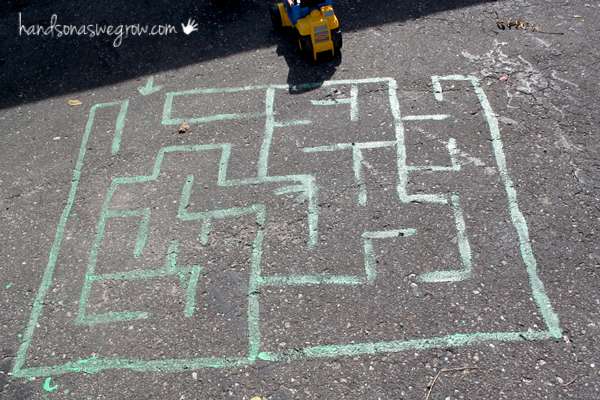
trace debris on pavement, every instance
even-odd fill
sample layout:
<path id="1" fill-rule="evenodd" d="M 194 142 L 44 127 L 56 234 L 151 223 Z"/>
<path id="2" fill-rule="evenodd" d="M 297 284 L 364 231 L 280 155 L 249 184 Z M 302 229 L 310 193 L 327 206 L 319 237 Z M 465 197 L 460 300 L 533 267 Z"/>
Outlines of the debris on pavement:
<path id="1" fill-rule="evenodd" d="M 512 30 L 513 28 L 516 30 L 526 31 L 536 33 L 562 35 L 565 34 L 562 32 L 549 32 L 542 30 L 540 26 L 535 25 L 523 19 L 519 18 L 515 19 L 509 18 L 503 19 L 499 18 L 498 14 L 496 12 L 496 25 L 498 29 L 503 30 Z"/>
<path id="2" fill-rule="evenodd" d="M 179 126 L 178 131 L 179 134 L 183 134 L 189 132 L 191 128 L 189 124 L 185 121 Z"/>
<path id="3" fill-rule="evenodd" d="M 78 106 L 82 105 L 82 102 L 80 100 L 76 99 L 69 99 L 67 102 L 68 105 L 71 106 Z"/>
<path id="4" fill-rule="evenodd" d="M 425 400 L 429 400 L 431 398 L 431 394 L 434 386 L 440 377 L 440 375 L 447 373 L 460 372 L 469 371 L 478 369 L 478 367 L 462 367 L 460 368 L 446 368 L 440 369 L 430 383 L 427 388 L 427 392 L 425 398 Z"/>
<path id="5" fill-rule="evenodd" d="M 514 20 L 510 18 L 505 20 L 501 19 L 496 19 L 496 24 L 499 29 L 504 30 L 508 28 L 510 30 L 514 28 L 517 30 L 528 30 L 532 32 L 535 32 L 539 30 L 538 27 L 524 20 L 520 19 Z"/>

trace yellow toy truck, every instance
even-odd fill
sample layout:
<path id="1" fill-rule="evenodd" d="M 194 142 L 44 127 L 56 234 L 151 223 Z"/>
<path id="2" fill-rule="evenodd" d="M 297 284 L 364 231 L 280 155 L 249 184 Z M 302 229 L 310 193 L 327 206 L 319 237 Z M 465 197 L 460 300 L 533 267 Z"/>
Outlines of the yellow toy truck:
<path id="1" fill-rule="evenodd" d="M 270 12 L 274 28 L 279 31 L 284 28 L 293 29 L 300 52 L 310 61 L 317 62 L 321 56 L 337 57 L 341 54 L 342 42 L 342 36 L 339 22 L 333 8 L 333 0 L 286 0 L 272 5 Z"/>

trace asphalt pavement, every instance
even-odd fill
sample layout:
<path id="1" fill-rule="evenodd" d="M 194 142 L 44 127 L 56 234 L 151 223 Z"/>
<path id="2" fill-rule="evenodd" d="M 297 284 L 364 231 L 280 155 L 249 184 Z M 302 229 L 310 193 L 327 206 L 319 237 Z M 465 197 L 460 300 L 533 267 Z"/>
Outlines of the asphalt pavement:
<path id="1" fill-rule="evenodd" d="M 600 399 L 599 227 L 600 165 L 597 139 L 600 42 L 600 3 L 581 1 L 336 1 L 345 41 L 341 57 L 314 65 L 303 60 L 290 33 L 272 31 L 267 2 L 249 0 L 241 5 L 187 0 L 84 3 L 12 0 L 0 10 L 0 399 L 569 399 Z"/>

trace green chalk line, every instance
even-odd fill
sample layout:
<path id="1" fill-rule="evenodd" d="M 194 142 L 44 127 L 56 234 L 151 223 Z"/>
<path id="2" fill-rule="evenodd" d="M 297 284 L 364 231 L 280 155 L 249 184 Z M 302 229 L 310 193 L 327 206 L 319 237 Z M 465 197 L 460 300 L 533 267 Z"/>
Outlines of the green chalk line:
<path id="1" fill-rule="evenodd" d="M 43 301 L 51 285 L 56 266 L 58 256 L 64 235 L 64 230 L 73 206 L 78 187 L 85 156 L 90 135 L 93 128 L 96 111 L 100 109 L 121 104 L 117 102 L 110 103 L 100 103 L 91 107 L 86 125 L 84 131 L 78 155 L 71 180 L 71 187 L 69 191 L 65 207 L 59 219 L 56 230 L 54 239 L 49 253 L 48 262 L 44 271 L 40 285 L 33 302 L 32 309 L 28 324 L 24 331 L 23 338 L 16 355 L 15 362 L 13 369 L 13 374 L 17 374 L 24 365 L 36 325 L 43 308 Z"/>
<path id="2" fill-rule="evenodd" d="M 287 362 L 295 360 L 300 360 L 324 358 L 350 357 L 370 354 L 391 353 L 412 350 L 425 350 L 434 348 L 457 347 L 480 344 L 487 342 L 518 342 L 548 339 L 554 337 L 548 331 L 526 331 L 522 332 L 485 332 L 466 334 L 455 334 L 433 338 L 389 341 L 350 344 L 324 345 L 295 349 L 285 352 L 260 352 L 259 360 L 277 362 Z"/>
<path id="3" fill-rule="evenodd" d="M 113 141 L 111 147 L 111 154 L 113 155 L 118 154 L 120 148 L 122 136 L 129 104 L 129 99 L 120 102 L 120 110 L 116 120 L 115 131 Z"/>
<path id="4" fill-rule="evenodd" d="M 457 161 L 458 151 L 456 146 L 456 142 L 454 138 L 450 138 L 448 142 L 447 147 L 451 162 L 451 166 L 434 166 L 436 165 L 428 166 L 406 166 L 407 171 L 422 171 L 445 172 L 459 172 L 461 169 L 461 164 Z"/>
<path id="5" fill-rule="evenodd" d="M 396 142 L 390 141 L 377 141 L 373 142 L 347 143 L 339 143 L 331 145 L 312 147 L 308 147 L 302 148 L 302 152 L 309 153 L 326 152 L 346 150 L 352 150 L 352 166 L 354 174 L 355 182 L 357 186 L 357 202 L 359 206 L 367 206 L 367 192 L 362 170 L 363 160 L 362 150 L 367 149 L 374 149 L 379 148 L 392 147 L 396 145 Z"/>
<path id="6" fill-rule="evenodd" d="M 268 88 L 266 93 L 265 108 L 266 119 L 264 136 L 259 155 L 257 177 L 264 177 L 268 175 L 268 160 L 275 127 L 274 107 L 275 89 L 273 88 Z"/>
<path id="7" fill-rule="evenodd" d="M 422 274 L 418 276 L 418 280 L 429 283 L 452 282 L 458 282 L 470 278 L 472 274 L 472 254 L 466 231 L 466 227 L 463 214 L 462 209 L 459 203 L 459 195 L 455 193 L 451 195 L 451 204 L 453 212 L 457 234 L 458 248 L 462 266 L 459 270 L 433 271 Z"/>
<path id="8" fill-rule="evenodd" d="M 190 124 L 200 124 L 221 121 L 251 119 L 264 116 L 264 113 L 237 113 L 221 114 L 199 117 L 184 117 L 174 118 L 172 115 L 174 97 L 180 97 L 194 95 L 221 93 L 233 93 L 252 90 L 256 90 L 260 87 L 246 87 L 244 88 L 208 89 L 197 89 L 175 92 L 169 92 L 166 94 L 164 106 L 163 105 L 162 125 L 178 125 L 184 122 L 188 122 Z"/>
<path id="9" fill-rule="evenodd" d="M 313 105 L 320 106 L 331 106 L 341 104 L 350 104 L 352 99 L 348 98 L 336 98 L 338 99 L 318 100 L 311 100 L 311 104 Z"/>
<path id="10" fill-rule="evenodd" d="M 237 368 L 252 364 L 254 361 L 247 358 L 235 357 L 213 358 L 175 359 L 151 360 L 145 360 L 121 358 L 97 358 L 86 362 L 76 361 L 54 366 L 31 367 L 18 370 L 12 375 L 18 378 L 25 378 L 45 376 L 56 376 L 68 373 L 78 373 L 95 374 L 105 370 L 116 369 L 120 369 L 141 372 L 160 372 L 164 373 L 175 372 L 205 368 L 214 368 L 218 369 L 229 368 Z"/>
<path id="11" fill-rule="evenodd" d="M 358 87 L 355 83 L 351 87 L 351 93 L 349 98 L 339 98 L 323 100 L 311 100 L 311 104 L 317 106 L 332 106 L 340 104 L 348 104 L 351 106 L 350 113 L 350 121 L 358 121 Z"/>
<path id="12" fill-rule="evenodd" d="M 558 317 L 553 308 L 537 270 L 537 262 L 530 242 L 527 223 L 518 205 L 516 189 L 508 172 L 498 120 L 478 79 L 474 76 L 454 75 L 447 76 L 433 76 L 432 80 L 435 97 L 439 101 L 443 100 L 442 81 L 467 81 L 471 84 L 478 98 L 484 112 L 484 116 L 490 130 L 493 151 L 496 159 L 497 167 L 507 195 L 509 214 L 518 236 L 521 256 L 526 266 L 533 297 L 544 320 L 549 333 L 554 338 L 562 338 L 562 332 Z"/>
<path id="13" fill-rule="evenodd" d="M 366 232 L 362 234 L 363 241 L 364 267 L 364 276 L 360 275 L 340 275 L 324 274 L 302 275 L 289 275 L 283 276 L 273 275 L 260 277 L 258 283 L 262 286 L 300 286 L 323 285 L 345 285 L 356 286 L 374 283 L 377 275 L 375 254 L 373 248 L 373 239 L 387 239 L 414 235 L 417 232 L 413 229 L 401 229 L 397 230 Z"/>
<path id="14" fill-rule="evenodd" d="M 372 240 L 406 236 L 417 233 L 410 229 L 363 233 L 365 276 L 304 275 L 294 276 L 261 276 L 262 245 L 267 214 L 263 204 L 255 204 L 246 209 L 227 209 L 201 213 L 192 213 L 180 209 L 179 218 L 186 220 L 202 220 L 200 239 L 207 242 L 211 219 L 230 218 L 255 213 L 258 230 L 253 244 L 248 293 L 248 357 L 236 357 L 154 360 L 133 360 L 125 358 L 93 358 L 69 362 L 61 365 L 23 368 L 38 319 L 42 312 L 44 298 L 51 284 L 66 225 L 76 196 L 87 145 L 97 109 L 119 105 L 121 109 L 117 123 L 125 120 L 126 103 L 120 102 L 97 104 L 91 108 L 81 144 L 66 205 L 60 218 L 40 287 L 35 297 L 31 314 L 12 372 L 15 377 L 35 377 L 62 374 L 72 372 L 94 373 L 108 369 L 125 369 L 150 372 L 172 372 L 203 368 L 234 368 L 255 363 L 258 359 L 272 361 L 350 356 L 442 347 L 471 345 L 491 341 L 504 342 L 555 339 L 562 337 L 559 322 L 537 273 L 537 265 L 529 240 L 527 224 L 518 206 L 515 189 L 508 173 L 497 119 L 477 78 L 469 76 L 452 75 L 432 78 L 435 99 L 443 100 L 441 81 L 457 80 L 470 81 L 482 106 L 492 137 L 492 144 L 500 175 L 506 190 L 511 220 L 518 234 L 520 251 L 526 267 L 534 299 L 547 326 L 546 331 L 506 332 L 482 332 L 449 335 L 435 338 L 401 340 L 366 343 L 322 345 L 285 352 L 261 352 L 259 293 L 263 285 L 283 285 L 340 284 L 361 285 L 374 282 L 376 272 Z M 170 146 L 161 149 L 156 158 L 152 175 L 114 178 L 105 199 L 107 206 L 118 185 L 145 182 L 157 179 L 165 153 L 175 152 L 221 150 L 218 184 L 227 187 L 277 182 L 297 182 L 295 186 L 276 190 L 276 195 L 302 191 L 309 200 L 308 212 L 310 245 L 315 246 L 317 242 L 318 207 L 317 202 L 318 188 L 312 175 L 268 176 L 268 161 L 274 127 L 308 124 L 310 121 L 275 121 L 273 107 L 275 90 L 288 89 L 288 85 L 266 85 L 221 89 L 195 89 L 191 91 L 167 93 L 163 113 L 163 123 L 170 121 L 173 97 L 180 95 L 208 93 L 224 93 L 259 89 L 267 91 L 266 112 L 267 124 L 259 158 L 257 178 L 228 180 L 226 171 L 230 153 L 230 144 L 187 146 Z M 435 271 L 436 277 L 446 281 L 465 279 L 471 274 L 470 249 L 466 236 L 464 222 L 457 195 L 423 194 L 411 195 L 406 192 L 409 171 L 424 167 L 407 165 L 403 121 L 400 112 L 396 81 L 390 78 L 375 78 L 358 80 L 326 81 L 321 86 L 368 83 L 387 83 L 390 103 L 395 123 L 396 139 L 390 146 L 396 146 L 398 175 L 397 193 L 401 202 L 420 202 L 447 205 L 453 208 L 457 229 L 458 245 L 463 265 L 461 270 Z M 176 273 L 182 282 L 187 272 L 195 283 L 201 274 L 200 269 L 181 272 L 176 263 L 176 251 L 169 250 L 167 260 L 168 271 Z M 127 210 L 142 216 L 134 253 L 140 254 L 144 246 L 144 227 L 146 215 L 138 210 Z M 457 154 L 455 143 L 452 139 L 447 143 L 453 167 L 433 167 L 456 171 L 460 166 L 453 157 Z M 324 149 L 304 149 L 305 152 L 328 151 L 347 149 L 348 144 L 337 144 Z M 121 314 L 122 318 L 146 318 L 146 313 L 126 312 Z M 186 298 L 192 299 L 196 291 L 191 280 L 186 285 Z M 180 206 L 191 193 L 192 179 L 187 189 L 184 184 Z M 117 312 L 90 316 L 100 321 L 106 318 L 114 318 Z M 121 131 L 116 129 L 112 149 L 119 148 Z M 185 314 L 193 313 L 192 301 L 186 301 Z M 85 280 L 84 287 L 95 280 L 96 275 L 92 273 Z M 105 222 L 99 221 L 96 233 L 103 231 Z M 419 120 L 429 116 L 409 116 L 406 120 Z M 135 279 L 138 272 L 134 271 L 131 276 L 119 275 L 124 278 Z M 365 148 L 355 144 L 352 150 Z M 106 216 L 114 211 L 106 208 Z"/>
<path id="15" fill-rule="evenodd" d="M 42 386 L 43 390 L 49 393 L 53 393 L 54 392 L 58 389 L 58 385 L 52 385 L 52 379 L 51 377 L 47 377 L 44 381 Z"/>
<path id="16" fill-rule="evenodd" d="M 144 319 L 148 319 L 150 315 L 148 312 L 132 311 L 125 311 L 123 312 L 115 312 L 99 313 L 88 315 L 79 315 L 75 322 L 76 325 L 84 325 L 88 326 L 111 323 L 125 321 L 131 321 Z"/>
<path id="17" fill-rule="evenodd" d="M 202 224 L 201 226 L 201 230 L 199 235 L 199 239 L 202 245 L 207 245 L 209 240 L 209 236 L 212 230 L 212 221 L 209 219 L 205 219 Z"/>
<path id="18" fill-rule="evenodd" d="M 262 286 L 299 286 L 322 285 L 352 285 L 352 286 L 365 284 L 366 280 L 364 277 L 348 275 L 328 275 L 323 274 L 319 275 L 290 275 L 282 276 L 272 275 L 261 278 L 259 282 Z"/>
<path id="19" fill-rule="evenodd" d="M 134 257 L 139 258 L 142 253 L 147 241 L 149 225 L 150 220 L 151 212 L 149 208 L 145 208 L 138 210 L 108 210 L 106 214 L 106 218 L 117 218 L 122 217 L 126 218 L 133 217 L 141 217 L 138 232 L 134 249 Z"/>
<path id="20" fill-rule="evenodd" d="M 368 232 L 364 232 L 362 235 L 363 238 L 370 239 L 382 239 L 413 236 L 416 235 L 416 230 L 411 228 L 407 229 L 403 229 L 380 231 Z"/>
<path id="21" fill-rule="evenodd" d="M 411 115 L 405 116 L 401 119 L 404 121 L 425 121 L 429 120 L 434 121 L 441 121 L 449 118 L 450 116 L 451 115 L 443 114 L 434 114 L 432 115 Z"/>
<path id="22" fill-rule="evenodd" d="M 184 313 L 187 317 L 191 317 L 195 308 L 195 290 L 200 274 L 204 269 L 198 265 L 182 266 L 177 265 L 177 258 L 179 251 L 179 241 L 173 240 L 170 244 L 167 253 L 165 263 L 162 267 L 122 272 L 98 274 L 94 273 L 95 259 L 88 266 L 86 273 L 79 306 L 79 312 L 75 323 L 81 325 L 107 323 L 148 318 L 150 314 L 146 312 L 131 311 L 119 312 L 110 312 L 98 315 L 94 314 L 90 315 L 86 311 L 89 298 L 89 293 L 94 282 L 111 281 L 127 281 L 144 280 L 164 277 L 175 276 L 179 278 L 180 284 L 186 291 L 186 297 Z M 189 281 L 185 280 L 189 274 Z"/>
<path id="23" fill-rule="evenodd" d="M 304 192 L 305 188 L 304 185 L 294 185 L 292 186 L 288 186 L 277 189 L 273 191 L 273 194 L 278 195 L 283 195 L 293 193 Z"/>

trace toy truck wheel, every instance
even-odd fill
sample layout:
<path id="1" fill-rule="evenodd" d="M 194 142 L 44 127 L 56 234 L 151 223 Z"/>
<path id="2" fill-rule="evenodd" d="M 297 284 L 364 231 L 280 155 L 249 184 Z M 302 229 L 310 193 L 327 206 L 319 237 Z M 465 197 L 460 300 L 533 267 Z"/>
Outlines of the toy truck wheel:
<path id="1" fill-rule="evenodd" d="M 310 35 L 304 36 L 298 35 L 298 43 L 299 49 L 304 58 L 309 61 L 314 62 L 313 49 L 312 41 Z"/>
<path id="2" fill-rule="evenodd" d="M 340 52 L 343 45 L 342 33 L 340 29 L 338 28 L 331 31 L 332 38 L 334 49 L 336 56 Z"/>
<path id="3" fill-rule="evenodd" d="M 282 21 L 278 6 L 274 4 L 269 8 L 272 24 L 274 29 L 277 31 L 282 29 Z"/>

